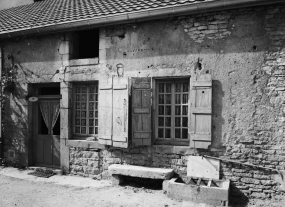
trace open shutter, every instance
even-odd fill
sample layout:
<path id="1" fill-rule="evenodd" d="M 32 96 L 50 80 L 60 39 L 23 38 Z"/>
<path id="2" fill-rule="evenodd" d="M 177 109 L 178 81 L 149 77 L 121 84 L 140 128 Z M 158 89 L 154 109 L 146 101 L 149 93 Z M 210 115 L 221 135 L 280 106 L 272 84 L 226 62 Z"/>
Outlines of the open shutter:
<path id="1" fill-rule="evenodd" d="M 99 82 L 99 99 L 98 103 L 99 121 L 99 143 L 105 145 L 112 145 L 112 133 L 113 129 L 112 125 L 113 111 L 113 89 L 112 78 L 101 78 Z"/>
<path id="2" fill-rule="evenodd" d="M 144 146 L 151 145 L 151 78 L 147 77 L 145 78 L 132 78 L 132 144 L 135 146 Z"/>
<path id="3" fill-rule="evenodd" d="M 191 77 L 190 82 L 190 120 L 189 124 L 190 132 L 190 147 L 195 148 L 200 148 L 207 149 L 211 142 L 211 125 L 212 103 L 212 81 L 210 73 L 205 75 L 195 76 Z"/>
<path id="4" fill-rule="evenodd" d="M 126 77 L 114 77 L 113 80 L 113 145 L 114 147 L 118 147 L 127 148 L 128 146 L 128 121 L 129 97 L 128 82 L 128 78 Z"/>

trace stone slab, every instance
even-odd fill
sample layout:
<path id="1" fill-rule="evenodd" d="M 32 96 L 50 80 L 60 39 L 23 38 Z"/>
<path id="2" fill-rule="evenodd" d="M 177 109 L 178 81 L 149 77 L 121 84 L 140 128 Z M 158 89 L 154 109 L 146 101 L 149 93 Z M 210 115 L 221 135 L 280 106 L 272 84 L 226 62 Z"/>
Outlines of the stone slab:
<path id="1" fill-rule="evenodd" d="M 205 178 L 219 179 L 220 165 L 220 161 L 215 159 L 207 158 L 199 156 L 190 156 L 188 157 L 187 168 L 187 176 L 189 176 Z"/>
<path id="2" fill-rule="evenodd" d="M 168 180 L 173 177 L 174 173 L 173 169 L 158 168 L 146 167 L 141 166 L 125 165 L 114 164 L 109 166 L 108 170 L 110 174 L 121 175 L 135 177 L 146 178 L 157 179 L 161 179 Z"/>

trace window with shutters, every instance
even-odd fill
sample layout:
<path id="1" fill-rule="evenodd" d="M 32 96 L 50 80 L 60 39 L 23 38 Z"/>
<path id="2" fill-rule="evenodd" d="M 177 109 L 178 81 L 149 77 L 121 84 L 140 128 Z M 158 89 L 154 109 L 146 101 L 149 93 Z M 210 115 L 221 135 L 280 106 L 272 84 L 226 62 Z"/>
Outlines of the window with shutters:
<path id="1" fill-rule="evenodd" d="M 80 85 L 74 85 L 73 92 L 74 90 L 74 121 L 73 128 L 74 136 L 79 137 L 85 137 L 90 136 L 97 137 L 98 133 L 98 84 L 97 82 L 95 83 Z"/>
<path id="2" fill-rule="evenodd" d="M 189 116 L 188 112 L 189 108 L 189 79 L 168 79 L 164 80 L 156 80 L 156 92 L 155 96 L 156 100 L 156 117 L 155 115 L 156 123 L 156 144 L 166 144 L 185 145 L 189 145 L 189 139 L 188 128 Z"/>

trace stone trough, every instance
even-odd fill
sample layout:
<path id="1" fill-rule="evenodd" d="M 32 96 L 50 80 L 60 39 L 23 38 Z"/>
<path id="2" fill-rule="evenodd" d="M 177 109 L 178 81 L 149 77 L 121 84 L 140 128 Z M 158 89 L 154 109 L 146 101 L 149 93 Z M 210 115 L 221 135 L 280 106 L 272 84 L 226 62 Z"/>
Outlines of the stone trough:
<path id="1" fill-rule="evenodd" d="M 169 181 L 165 184 L 164 188 L 167 192 L 168 197 L 181 200 L 192 201 L 199 203 L 204 203 L 217 206 L 228 206 L 229 196 L 229 192 L 230 180 L 220 180 L 208 179 L 193 177 L 186 177 L 184 178 L 174 178 Z"/>

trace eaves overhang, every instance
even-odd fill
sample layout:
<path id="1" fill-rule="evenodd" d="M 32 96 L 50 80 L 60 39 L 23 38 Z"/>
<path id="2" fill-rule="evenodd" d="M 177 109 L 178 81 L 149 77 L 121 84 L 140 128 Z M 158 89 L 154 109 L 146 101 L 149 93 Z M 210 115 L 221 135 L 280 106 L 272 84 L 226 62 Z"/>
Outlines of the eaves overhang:
<path id="1" fill-rule="evenodd" d="M 76 30 L 99 27 L 118 24 L 139 22 L 142 21 L 158 19 L 176 16 L 181 15 L 203 13 L 207 12 L 224 10 L 247 7 L 267 5 L 281 3 L 285 3 L 285 0 L 219 0 L 213 1 L 208 1 L 196 3 L 180 5 L 171 6 L 154 9 L 143 10 L 134 12 L 129 12 L 118 14 L 110 15 L 106 15 L 98 17 L 93 18 L 89 18 L 71 21 L 65 21 L 58 23 L 35 26 L 19 29 L 9 30 L 11 31 L 0 32 L 0 39 L 11 38 L 19 36 L 35 35 L 39 34 L 43 34 Z"/>

